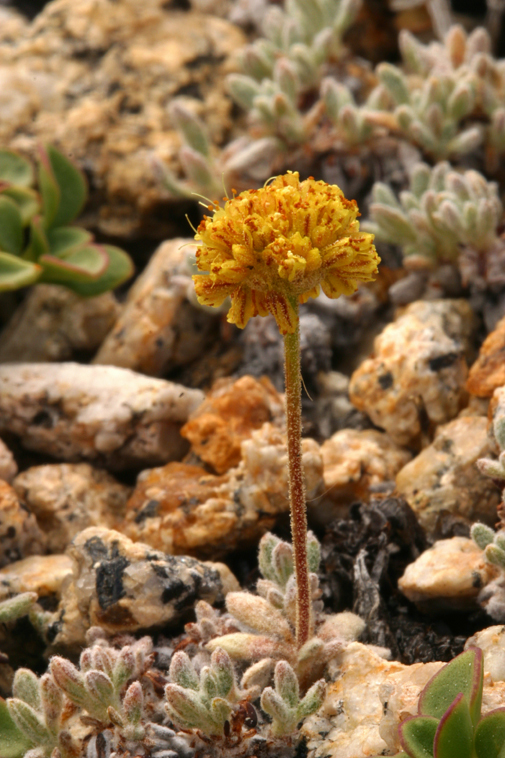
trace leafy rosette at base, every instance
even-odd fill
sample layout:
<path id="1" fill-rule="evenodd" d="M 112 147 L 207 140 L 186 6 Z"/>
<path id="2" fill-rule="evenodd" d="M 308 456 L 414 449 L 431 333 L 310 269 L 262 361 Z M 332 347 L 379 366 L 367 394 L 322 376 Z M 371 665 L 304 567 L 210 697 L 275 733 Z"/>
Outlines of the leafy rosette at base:
<path id="1" fill-rule="evenodd" d="M 84 229 L 71 225 L 82 210 L 87 198 L 87 186 L 83 174 L 64 156 L 52 146 L 40 150 L 37 175 L 38 191 L 33 188 L 35 177 L 31 163 L 21 156 L 11 151 L 0 151 L 0 291 L 12 290 L 38 282 L 61 284 L 83 296 L 93 296 L 114 288 L 130 277 L 134 271 L 132 261 L 124 251 L 114 246 L 94 242 L 93 236 Z"/>
<path id="2" fill-rule="evenodd" d="M 419 698 L 418 715 L 409 717 L 399 725 L 399 736 L 403 751 L 394 758 L 503 758 L 505 754 L 505 708 L 496 709 L 481 717 L 481 710 L 483 687 L 483 654 L 479 648 L 470 648 L 447 664 L 427 683 Z"/>

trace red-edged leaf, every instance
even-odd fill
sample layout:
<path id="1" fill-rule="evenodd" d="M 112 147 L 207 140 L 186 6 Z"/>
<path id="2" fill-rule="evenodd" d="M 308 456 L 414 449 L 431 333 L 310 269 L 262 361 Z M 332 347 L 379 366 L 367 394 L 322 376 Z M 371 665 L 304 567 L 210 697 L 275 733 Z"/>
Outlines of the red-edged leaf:
<path id="1" fill-rule="evenodd" d="M 434 758 L 472 758 L 473 752 L 473 725 L 467 700 L 463 694 L 459 694 L 443 716 L 439 723 L 434 742 Z"/>
<path id="2" fill-rule="evenodd" d="M 0 194 L 0 250 L 17 255 L 21 253 L 23 245 L 23 224 L 21 214 L 19 208 L 13 200 Z"/>
<path id="3" fill-rule="evenodd" d="M 107 253 L 109 260 L 109 264 L 105 272 L 97 279 L 92 282 L 74 282 L 71 287 L 76 293 L 86 297 L 95 296 L 107 291 L 112 290 L 131 277 L 134 272 L 133 262 L 126 252 L 116 247 L 108 245 L 95 245 L 102 249 Z"/>
<path id="4" fill-rule="evenodd" d="M 399 731 L 400 739 L 402 747 L 407 754 L 412 758 L 433 758 L 434 754 L 433 751 L 434 739 L 439 723 L 437 719 L 429 716 L 414 716 L 407 719 L 400 724 Z"/>
<path id="5" fill-rule="evenodd" d="M 39 151 L 38 180 L 39 187 L 42 198 L 44 225 L 46 229 L 52 226 L 57 214 L 60 203 L 61 191 L 54 175 L 50 159 L 47 151 L 41 148 Z"/>
<path id="6" fill-rule="evenodd" d="M 79 227 L 67 226 L 53 228 L 47 231 L 47 237 L 51 254 L 59 257 L 64 257 L 71 252 L 80 247 L 92 242 L 93 237 L 91 233 Z"/>
<path id="7" fill-rule="evenodd" d="M 441 719 L 449 707 L 460 693 L 464 694 L 468 702 L 473 725 L 479 720 L 482 700 L 483 678 L 483 658 L 482 651 L 478 648 L 471 648 L 456 657 L 439 671 L 426 685 L 421 693 L 419 700 L 419 713 Z"/>
<path id="8" fill-rule="evenodd" d="M 505 758 L 505 708 L 499 708 L 488 713 L 482 717 L 477 726 L 475 731 L 474 740 L 475 753 L 477 758 Z"/>
<path id="9" fill-rule="evenodd" d="M 55 226 L 61 226 L 70 224 L 78 216 L 85 204 L 87 197 L 87 184 L 83 173 L 65 156 L 49 144 L 45 150 L 50 163 L 52 175 L 59 189 L 59 202 L 57 211 L 50 225 Z"/>
<path id="10" fill-rule="evenodd" d="M 39 263 L 43 266 L 42 281 L 64 284 L 71 287 L 73 283 L 88 283 L 99 279 L 106 271 L 109 264 L 109 258 L 105 250 L 93 245 L 88 245 L 77 249 L 62 258 L 48 254 L 41 256 Z"/>

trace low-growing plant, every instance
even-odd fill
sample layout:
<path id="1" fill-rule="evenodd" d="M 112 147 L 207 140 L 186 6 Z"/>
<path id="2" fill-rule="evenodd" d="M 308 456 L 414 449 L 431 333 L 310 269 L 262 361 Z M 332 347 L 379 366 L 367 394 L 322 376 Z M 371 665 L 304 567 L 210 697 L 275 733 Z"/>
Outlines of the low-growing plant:
<path id="1" fill-rule="evenodd" d="M 61 153 L 52 146 L 40 149 L 37 171 L 37 189 L 35 189 L 35 173 L 30 162 L 19 154 L 7 150 L 0 151 L 0 291 L 12 290 L 38 282 L 44 282 L 63 285 L 82 296 L 94 296 L 116 287 L 132 275 L 134 266 L 128 255 L 118 247 L 95 242 L 92 233 L 71 224 L 83 209 L 87 196 L 87 187 L 84 175 Z"/>
<path id="2" fill-rule="evenodd" d="M 373 235 L 359 230 L 357 202 L 347 200 L 339 188 L 311 178 L 301 182 L 296 171 L 275 178 L 259 190 L 246 191 L 226 201 L 223 209 L 217 203 L 207 206 L 213 215 L 204 217 L 194 238 L 201 243 L 196 252 L 198 268 L 202 273 L 193 277 L 199 303 L 219 307 L 229 296 L 232 303 L 226 319 L 243 329 L 252 316 L 273 314 L 284 340 L 287 440 L 291 525 L 294 562 L 296 609 L 295 627 L 296 645 L 300 650 L 313 636 L 314 626 L 307 546 L 307 522 L 301 444 L 302 433 L 299 304 L 318 296 L 321 288 L 330 299 L 355 292 L 360 282 L 373 281 L 380 261 L 373 244 Z"/>
<path id="3" fill-rule="evenodd" d="M 445 665 L 426 685 L 419 696 L 418 715 L 406 718 L 399 726 L 399 739 L 403 750 L 393 758 L 501 758 L 505 753 L 505 708 L 499 708 L 482 715 L 481 711 L 483 687 L 483 652 L 478 648 L 470 648 Z"/>

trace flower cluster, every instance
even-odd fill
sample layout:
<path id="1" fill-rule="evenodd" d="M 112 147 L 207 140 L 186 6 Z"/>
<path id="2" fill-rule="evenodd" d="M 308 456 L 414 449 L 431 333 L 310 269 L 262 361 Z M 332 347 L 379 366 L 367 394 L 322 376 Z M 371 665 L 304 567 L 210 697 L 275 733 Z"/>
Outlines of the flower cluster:
<path id="1" fill-rule="evenodd" d="M 297 323 L 297 304 L 319 295 L 320 287 L 329 298 L 352 294 L 361 282 L 372 281 L 380 261 L 373 244 L 373 235 L 359 231 L 357 203 L 346 199 L 339 188 L 311 178 L 301 182 L 297 172 L 288 172 L 258 190 L 250 190 L 226 201 L 224 208 L 209 206 L 214 212 L 212 217 L 204 216 L 195 238 L 203 243 L 197 251 L 197 266 L 205 274 L 194 276 L 196 294 L 200 303 L 218 307 L 230 295 L 232 303 L 227 320 L 243 328 L 251 317 L 271 313 L 275 318 L 282 334 L 294 333 Z"/>

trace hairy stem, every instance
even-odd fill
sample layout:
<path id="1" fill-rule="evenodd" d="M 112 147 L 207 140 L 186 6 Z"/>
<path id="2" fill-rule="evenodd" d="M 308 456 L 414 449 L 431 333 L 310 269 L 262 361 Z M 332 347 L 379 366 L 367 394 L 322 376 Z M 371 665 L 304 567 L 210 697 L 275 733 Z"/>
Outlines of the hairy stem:
<path id="1" fill-rule="evenodd" d="M 302 463 L 301 434 L 302 430 L 301 407 L 300 335 L 299 321 L 295 333 L 284 335 L 285 379 L 286 401 L 287 437 L 291 528 L 297 590 L 296 613 L 296 639 L 299 649 L 311 637 L 311 603 L 307 554 L 307 524 L 304 475 Z"/>

